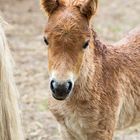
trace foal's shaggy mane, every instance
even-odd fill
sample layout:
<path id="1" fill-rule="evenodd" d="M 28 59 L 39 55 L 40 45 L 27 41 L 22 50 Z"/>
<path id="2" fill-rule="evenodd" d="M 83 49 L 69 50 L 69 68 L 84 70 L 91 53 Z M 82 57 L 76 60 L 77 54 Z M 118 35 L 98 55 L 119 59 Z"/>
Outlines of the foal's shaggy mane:
<path id="1" fill-rule="evenodd" d="M 0 140 L 22 140 L 23 138 L 21 126 L 18 104 L 17 102 L 18 98 L 18 93 L 13 76 L 12 59 L 9 48 L 8 47 L 6 39 L 2 25 L 3 20 L 0 17 Z"/>
<path id="2" fill-rule="evenodd" d="M 92 29 L 91 29 L 93 36 L 94 43 L 95 49 L 94 47 L 96 55 L 100 55 L 104 56 L 107 51 L 106 45 L 102 42 L 101 41 L 96 32 Z"/>

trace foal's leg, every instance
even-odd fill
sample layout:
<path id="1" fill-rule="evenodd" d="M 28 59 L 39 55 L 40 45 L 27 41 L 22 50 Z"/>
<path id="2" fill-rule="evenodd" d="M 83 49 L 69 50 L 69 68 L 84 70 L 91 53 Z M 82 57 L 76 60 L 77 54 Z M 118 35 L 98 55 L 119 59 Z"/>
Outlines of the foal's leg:
<path id="1" fill-rule="evenodd" d="M 96 131 L 92 133 L 88 133 L 87 136 L 87 140 L 113 140 L 113 136 L 115 129 L 115 119 L 111 119 L 111 121 L 109 120 L 105 120 L 101 122 L 98 123 L 101 125 L 98 126 Z"/>

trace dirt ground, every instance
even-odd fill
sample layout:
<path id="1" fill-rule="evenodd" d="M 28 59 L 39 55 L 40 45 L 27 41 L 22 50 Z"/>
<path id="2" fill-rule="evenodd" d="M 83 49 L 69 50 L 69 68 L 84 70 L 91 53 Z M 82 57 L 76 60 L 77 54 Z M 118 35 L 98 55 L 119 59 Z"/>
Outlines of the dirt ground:
<path id="1" fill-rule="evenodd" d="M 14 58 L 16 63 L 15 74 L 16 79 L 17 83 L 20 93 L 21 97 L 20 102 L 21 106 L 23 119 L 23 123 L 25 134 L 26 140 L 60 140 L 60 138 L 57 127 L 57 123 L 49 111 L 47 105 L 48 86 L 47 63 L 47 55 L 45 46 L 43 42 L 43 28 L 46 23 L 46 18 L 40 9 L 38 0 L 0 0 L 0 9 L 2 17 L 7 21 L 10 25 L 6 32 L 9 44 Z M 139 25 L 140 21 L 140 0 L 114 0 L 116 1 L 108 0 L 99 0 L 99 7 L 98 12 L 93 22 L 94 23 L 94 27 L 98 33 L 104 40 L 108 40 L 109 42 L 113 42 L 120 39 L 121 37 L 131 29 Z M 139 129 L 135 129 L 133 133 L 130 132 L 126 134 L 120 135 L 115 140 L 140 140 L 140 133 Z"/>

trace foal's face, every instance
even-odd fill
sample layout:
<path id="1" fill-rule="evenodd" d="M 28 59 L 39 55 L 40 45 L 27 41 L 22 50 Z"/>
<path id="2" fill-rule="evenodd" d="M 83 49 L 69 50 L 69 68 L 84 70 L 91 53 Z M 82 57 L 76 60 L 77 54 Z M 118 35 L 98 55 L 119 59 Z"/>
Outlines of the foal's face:
<path id="1" fill-rule="evenodd" d="M 74 86 L 74 84 L 78 77 L 80 73 L 80 69 L 82 64 L 83 58 L 85 51 L 89 44 L 89 31 L 88 26 L 89 22 L 87 17 L 81 13 L 78 7 L 71 6 L 69 7 L 59 6 L 56 11 L 49 15 L 48 23 L 45 29 L 44 41 L 48 47 L 48 68 L 50 79 L 50 88 L 52 92 L 53 97 L 59 100 L 63 100 L 70 95 Z"/>
<path id="2" fill-rule="evenodd" d="M 77 8 L 71 8 L 69 9 L 61 9 L 55 13 L 49 18 L 47 28 L 46 26 L 45 39 L 46 45 L 48 45 L 48 67 L 50 78 L 50 85 L 51 89 L 53 92 L 54 97 L 58 99 L 63 99 L 67 97 L 72 90 L 75 81 L 78 77 L 82 63 L 85 48 L 83 47 L 87 47 L 89 39 L 88 38 L 88 23 L 85 17 L 81 15 Z M 57 94 L 58 92 L 59 96 L 55 94 Z"/>

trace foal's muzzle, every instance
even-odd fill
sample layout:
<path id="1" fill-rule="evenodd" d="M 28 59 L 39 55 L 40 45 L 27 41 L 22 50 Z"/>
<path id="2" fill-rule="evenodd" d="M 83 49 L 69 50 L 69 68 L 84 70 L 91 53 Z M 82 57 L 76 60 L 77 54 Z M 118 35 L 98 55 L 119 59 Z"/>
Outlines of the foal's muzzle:
<path id="1" fill-rule="evenodd" d="M 57 82 L 56 80 L 52 80 L 50 83 L 50 87 L 52 92 L 53 97 L 58 100 L 62 100 L 66 99 L 67 95 L 68 96 L 72 89 L 73 85 L 71 81 L 70 80 L 62 83 Z"/>

